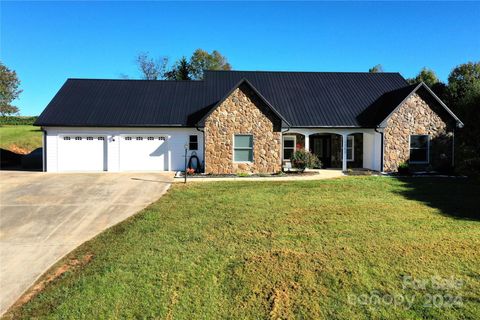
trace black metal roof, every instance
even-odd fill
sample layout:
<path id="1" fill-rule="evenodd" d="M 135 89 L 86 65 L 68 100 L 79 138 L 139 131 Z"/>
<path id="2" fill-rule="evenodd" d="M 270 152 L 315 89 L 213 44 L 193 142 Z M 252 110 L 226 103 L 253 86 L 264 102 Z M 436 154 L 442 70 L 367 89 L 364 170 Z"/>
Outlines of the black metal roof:
<path id="1" fill-rule="evenodd" d="M 138 126 L 152 127 L 157 126 L 194 126 L 236 85 L 243 79 L 247 80 L 270 106 L 280 114 L 283 119 L 293 127 L 358 127 L 373 126 L 378 123 L 379 116 L 396 107 L 395 103 L 406 97 L 412 89 L 399 73 L 302 72 L 223 71 L 205 71 L 205 80 L 199 81 L 125 80 L 78 79 L 68 79 L 37 120 L 35 125 L 46 126 L 105 126 L 109 127 Z"/>

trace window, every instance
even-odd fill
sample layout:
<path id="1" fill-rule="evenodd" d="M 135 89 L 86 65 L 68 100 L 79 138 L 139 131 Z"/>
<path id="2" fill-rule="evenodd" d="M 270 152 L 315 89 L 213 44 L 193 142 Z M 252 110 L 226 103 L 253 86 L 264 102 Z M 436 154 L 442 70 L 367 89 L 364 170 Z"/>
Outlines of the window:
<path id="1" fill-rule="evenodd" d="M 138 141 L 142 141 L 143 139 L 143 137 L 136 137 L 137 142 Z"/>
<path id="2" fill-rule="evenodd" d="M 429 135 L 410 135 L 410 163 L 429 163 Z"/>
<path id="3" fill-rule="evenodd" d="M 354 136 L 348 136 L 347 139 L 347 161 L 354 161 Z"/>
<path id="4" fill-rule="evenodd" d="M 147 137 L 147 140 L 152 141 L 154 140 L 154 137 Z"/>
<path id="5" fill-rule="evenodd" d="M 132 140 L 132 137 L 125 137 L 125 140 L 130 141 Z"/>
<path id="6" fill-rule="evenodd" d="M 198 150 L 198 136 L 196 135 L 190 135 L 189 138 L 189 150 Z"/>
<path id="7" fill-rule="evenodd" d="M 86 140 L 91 141 L 93 140 L 93 137 L 87 137 Z"/>
<path id="8" fill-rule="evenodd" d="M 98 140 L 103 141 L 104 141 L 104 137 L 98 137 Z"/>
<path id="9" fill-rule="evenodd" d="M 72 139 L 69 137 L 63 137 L 63 139 L 67 141 Z"/>
<path id="10" fill-rule="evenodd" d="M 75 137 L 75 140 L 79 141 L 82 140 L 82 137 Z"/>
<path id="11" fill-rule="evenodd" d="M 253 160 L 253 136 L 251 135 L 235 135 L 234 138 L 234 161 L 237 162 L 252 162 Z"/>
<path id="12" fill-rule="evenodd" d="M 294 136 L 284 136 L 283 139 L 283 160 L 290 160 L 292 156 L 296 149 L 296 137 Z"/>

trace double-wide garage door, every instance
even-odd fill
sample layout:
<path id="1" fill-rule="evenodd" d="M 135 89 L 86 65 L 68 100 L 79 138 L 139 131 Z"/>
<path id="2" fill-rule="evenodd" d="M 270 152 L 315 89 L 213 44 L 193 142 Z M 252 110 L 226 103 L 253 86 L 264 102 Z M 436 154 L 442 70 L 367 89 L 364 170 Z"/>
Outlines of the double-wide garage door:
<path id="1" fill-rule="evenodd" d="M 109 163 L 122 171 L 161 171 L 168 170 L 168 153 L 166 140 L 165 136 L 157 135 L 120 135 L 118 141 L 113 140 L 109 151 L 106 136 L 90 135 L 68 135 L 59 137 L 58 152 L 58 171 L 103 171 L 112 170 L 112 168 L 108 168 L 108 159 L 110 156 L 110 161 L 118 161 L 118 163 Z M 113 143 L 117 143 L 115 148 Z"/>

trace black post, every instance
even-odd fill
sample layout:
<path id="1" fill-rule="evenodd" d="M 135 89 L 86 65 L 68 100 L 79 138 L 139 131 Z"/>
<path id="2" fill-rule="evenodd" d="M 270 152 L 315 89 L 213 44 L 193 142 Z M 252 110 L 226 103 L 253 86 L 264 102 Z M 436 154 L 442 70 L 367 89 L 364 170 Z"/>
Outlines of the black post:
<path id="1" fill-rule="evenodd" d="M 184 183 L 187 183 L 187 151 L 188 151 L 186 147 L 185 149 L 185 164 L 184 179 Z"/>

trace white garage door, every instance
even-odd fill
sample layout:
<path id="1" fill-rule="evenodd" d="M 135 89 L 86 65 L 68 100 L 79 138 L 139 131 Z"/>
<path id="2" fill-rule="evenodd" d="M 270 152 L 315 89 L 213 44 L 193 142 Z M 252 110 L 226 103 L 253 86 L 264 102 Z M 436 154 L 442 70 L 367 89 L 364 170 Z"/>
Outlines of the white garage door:
<path id="1" fill-rule="evenodd" d="M 105 137 L 93 135 L 86 136 L 77 135 L 67 136 L 59 136 L 58 157 L 58 171 L 102 171 L 107 170 L 106 163 Z"/>
<path id="2" fill-rule="evenodd" d="M 165 136 L 153 135 L 123 135 L 120 140 L 120 170 L 125 171 L 163 171 L 168 170 L 168 153 L 166 140 Z"/>

